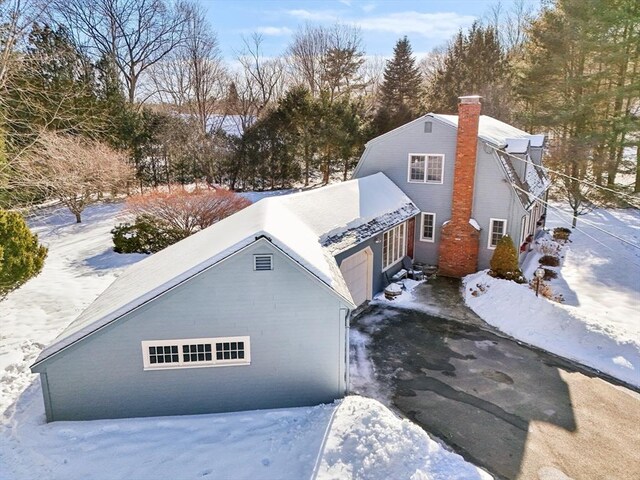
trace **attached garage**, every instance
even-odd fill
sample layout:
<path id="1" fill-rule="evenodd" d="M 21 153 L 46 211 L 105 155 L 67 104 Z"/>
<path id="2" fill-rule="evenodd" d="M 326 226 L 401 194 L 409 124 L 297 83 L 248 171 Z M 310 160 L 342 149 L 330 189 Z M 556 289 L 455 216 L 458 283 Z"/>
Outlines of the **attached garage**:
<path id="1" fill-rule="evenodd" d="M 372 299 L 372 294 L 373 254 L 372 249 L 368 247 L 344 259 L 340 265 L 340 270 L 350 292 L 355 304 L 360 305 L 366 301 Z"/>

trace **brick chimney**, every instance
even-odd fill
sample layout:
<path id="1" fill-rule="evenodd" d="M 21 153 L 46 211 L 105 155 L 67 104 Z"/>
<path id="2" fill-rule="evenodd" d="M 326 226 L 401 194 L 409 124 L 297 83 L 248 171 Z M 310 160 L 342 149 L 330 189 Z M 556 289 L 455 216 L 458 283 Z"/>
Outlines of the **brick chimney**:
<path id="1" fill-rule="evenodd" d="M 462 277 L 477 270 L 479 243 L 479 231 L 469 223 L 472 213 L 477 152 L 479 118 L 481 109 L 480 96 L 461 96 L 458 108 L 458 124 L 456 154 L 454 171 L 451 220 L 442 227 L 439 254 L 439 274 L 451 277 Z"/>

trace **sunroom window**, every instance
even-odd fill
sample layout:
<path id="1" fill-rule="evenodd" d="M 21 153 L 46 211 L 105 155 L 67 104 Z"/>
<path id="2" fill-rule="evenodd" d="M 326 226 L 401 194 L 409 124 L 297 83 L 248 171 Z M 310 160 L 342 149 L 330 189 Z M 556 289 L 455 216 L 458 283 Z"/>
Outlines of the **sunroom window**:
<path id="1" fill-rule="evenodd" d="M 391 229 L 383 234 L 383 271 L 397 263 L 406 255 L 406 222 Z"/>

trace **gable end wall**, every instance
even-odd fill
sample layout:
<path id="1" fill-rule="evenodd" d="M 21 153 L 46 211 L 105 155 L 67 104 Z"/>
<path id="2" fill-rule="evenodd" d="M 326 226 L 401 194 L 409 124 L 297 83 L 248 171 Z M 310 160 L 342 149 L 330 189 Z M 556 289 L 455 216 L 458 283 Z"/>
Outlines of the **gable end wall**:
<path id="1" fill-rule="evenodd" d="M 311 405 L 340 398 L 346 391 L 347 346 L 346 305 L 265 239 L 213 267 L 54 357 L 45 365 L 50 405 L 49 420 L 73 420 L 204 413 Z M 251 365 L 144 371 L 141 340 L 154 340 L 220 337 L 250 335 L 251 347 Z M 274 271 L 253 271 L 253 253 L 269 253 L 273 255 Z"/>

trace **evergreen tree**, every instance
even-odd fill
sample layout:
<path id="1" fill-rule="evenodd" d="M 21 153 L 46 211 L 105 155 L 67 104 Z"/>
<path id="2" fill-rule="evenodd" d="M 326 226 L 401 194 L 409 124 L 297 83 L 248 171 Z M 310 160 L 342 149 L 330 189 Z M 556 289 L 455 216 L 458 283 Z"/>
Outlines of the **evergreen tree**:
<path id="1" fill-rule="evenodd" d="M 47 254 L 47 248 L 38 244 L 37 235 L 31 233 L 21 215 L 16 212 L 0 210 L 0 299 L 40 272 Z"/>
<path id="2" fill-rule="evenodd" d="M 406 36 L 395 44 L 393 58 L 387 62 L 384 72 L 383 82 L 381 88 L 381 101 L 377 111 L 374 126 L 377 134 L 382 134 L 414 119 L 419 113 L 421 83 L 422 79 L 414 58 L 409 41 Z"/>
<path id="3" fill-rule="evenodd" d="M 68 133 L 79 133 L 94 136 L 103 129 L 104 118 L 98 104 L 95 68 L 90 59 L 74 44 L 67 31 L 62 27 L 54 29 L 47 25 L 35 24 L 30 32 L 22 69 L 19 74 L 14 75 L 14 82 L 8 87 L 7 104 L 7 120 L 8 134 L 13 145 L 27 142 L 28 135 L 39 129 L 62 130 Z"/>
<path id="4" fill-rule="evenodd" d="M 510 96 L 510 69 L 498 35 L 493 27 L 484 27 L 474 23 L 466 35 L 460 32 L 449 45 L 444 55 L 442 66 L 436 69 L 427 87 L 426 104 L 429 111 L 440 113 L 453 114 L 457 113 L 458 96 L 476 94 L 483 96 L 483 113 L 506 121 L 510 121 L 510 107 L 508 103 Z"/>
<path id="5" fill-rule="evenodd" d="M 495 277 L 515 281 L 522 284 L 524 279 L 518 263 L 518 255 L 512 240 L 509 235 L 504 235 L 498 242 L 496 248 L 490 261 L 491 275 Z"/>
<path id="6" fill-rule="evenodd" d="M 358 50 L 356 46 L 350 46 L 344 48 L 334 47 L 328 49 L 322 61 L 322 84 L 328 92 L 332 102 L 337 97 L 345 96 L 349 97 L 354 92 L 361 91 L 365 85 L 359 72 L 361 67 L 365 60 L 364 53 Z"/>

